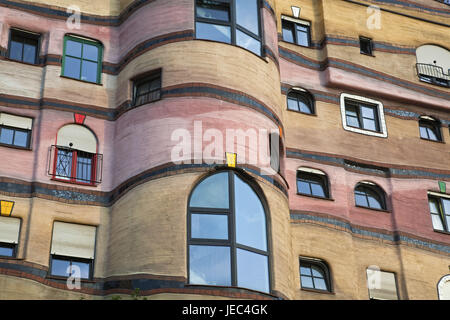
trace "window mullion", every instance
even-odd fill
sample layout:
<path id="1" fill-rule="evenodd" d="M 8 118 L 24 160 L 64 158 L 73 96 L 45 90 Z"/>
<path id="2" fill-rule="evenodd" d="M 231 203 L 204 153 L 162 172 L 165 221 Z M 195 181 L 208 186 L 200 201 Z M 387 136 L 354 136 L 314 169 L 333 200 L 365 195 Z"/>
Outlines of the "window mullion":
<path id="1" fill-rule="evenodd" d="M 230 243 L 231 243 L 230 248 L 231 252 L 230 256 L 231 262 L 230 260 L 231 268 L 231 286 L 238 286 L 237 279 L 237 259 L 236 236 L 236 223 L 235 200 L 235 193 L 234 182 L 235 180 L 234 173 L 231 171 L 228 172 L 229 184 L 229 194 L 230 220 L 230 225 L 229 229 Z"/>

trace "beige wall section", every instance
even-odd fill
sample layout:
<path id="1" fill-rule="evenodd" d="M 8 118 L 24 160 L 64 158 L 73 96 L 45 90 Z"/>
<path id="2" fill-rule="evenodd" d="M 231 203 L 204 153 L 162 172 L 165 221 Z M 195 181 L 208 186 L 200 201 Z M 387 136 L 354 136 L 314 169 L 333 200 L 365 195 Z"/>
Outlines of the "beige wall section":
<path id="1" fill-rule="evenodd" d="M 48 6 L 59 7 L 63 9 L 73 7 L 71 6 L 76 6 L 80 9 L 82 13 L 87 14 L 103 16 L 112 16 L 120 14 L 121 10 L 121 6 L 125 7 L 127 2 L 133 2 L 129 0 L 75 0 L 77 1 L 71 0 L 23 0 L 32 4 L 43 5 Z"/>
<path id="2" fill-rule="evenodd" d="M 43 74 L 43 70 L 41 67 L 28 65 L 16 62 L 0 60 L 0 68 L 1 72 L 0 81 L 0 94 L 15 95 L 23 97 L 38 99 L 40 98 L 41 91 L 41 85 Z"/>

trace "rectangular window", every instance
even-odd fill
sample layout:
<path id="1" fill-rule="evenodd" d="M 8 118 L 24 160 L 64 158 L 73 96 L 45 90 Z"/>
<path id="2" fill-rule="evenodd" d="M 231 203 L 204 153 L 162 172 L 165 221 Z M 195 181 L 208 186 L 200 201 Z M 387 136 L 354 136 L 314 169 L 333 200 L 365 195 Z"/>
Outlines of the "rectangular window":
<path id="1" fill-rule="evenodd" d="M 54 174 L 55 178 L 75 182 L 93 184 L 96 182 L 96 171 L 98 154 L 94 154 L 83 151 L 62 147 L 56 147 L 55 166 L 55 172 Z"/>
<path id="2" fill-rule="evenodd" d="M 303 21 L 288 17 L 282 17 L 282 31 L 283 41 L 290 42 L 301 46 L 310 47 L 311 43 L 311 38 L 310 23 L 306 21 Z"/>
<path id="3" fill-rule="evenodd" d="M 0 257 L 16 257 L 17 246 L 19 241 L 19 236 L 20 230 L 21 220 L 17 218 L 5 217 L 0 216 Z"/>
<path id="4" fill-rule="evenodd" d="M 31 136 L 32 122 L 31 118 L 22 117 L 4 113 L 0 113 L 0 144 L 2 145 L 11 146 L 28 149 L 30 148 Z"/>
<path id="5" fill-rule="evenodd" d="M 62 222 L 55 222 L 53 230 L 51 252 L 51 257 L 50 274 L 56 276 L 68 277 L 71 275 L 78 276 L 82 279 L 91 279 L 93 274 L 93 266 L 95 250 L 96 227 Z"/>
<path id="6" fill-rule="evenodd" d="M 364 37 L 360 37 L 359 39 L 360 43 L 360 53 L 363 54 L 369 55 L 373 55 L 373 44 L 372 39 Z"/>
<path id="7" fill-rule="evenodd" d="M 370 267 L 366 269 L 369 293 L 369 299 L 380 300 L 398 300 L 397 287 L 396 278 L 395 273 L 382 271 L 375 267 Z"/>
<path id="8" fill-rule="evenodd" d="M 11 30 L 10 39 L 9 50 L 8 55 L 9 59 L 32 64 L 37 64 L 39 52 L 39 41 L 41 35 L 34 33 L 13 29 Z"/>
<path id="9" fill-rule="evenodd" d="M 71 78 L 94 83 L 100 83 L 101 79 L 102 65 L 102 45 L 98 42 L 72 36 L 66 36 L 64 39 L 64 47 L 62 67 L 62 75 Z"/>
<path id="10" fill-rule="evenodd" d="M 134 83 L 134 105 L 137 106 L 159 100 L 161 96 L 161 78 L 160 74 L 159 74 L 137 80 Z"/>
<path id="11" fill-rule="evenodd" d="M 441 231 L 450 232 L 450 198 L 434 196 L 429 196 L 429 205 L 432 223 L 434 230 Z"/>

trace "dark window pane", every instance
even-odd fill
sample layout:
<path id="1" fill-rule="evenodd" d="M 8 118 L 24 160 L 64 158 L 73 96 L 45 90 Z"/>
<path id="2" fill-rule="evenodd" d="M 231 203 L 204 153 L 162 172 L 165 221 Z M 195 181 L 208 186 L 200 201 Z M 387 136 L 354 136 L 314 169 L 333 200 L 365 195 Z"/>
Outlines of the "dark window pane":
<path id="1" fill-rule="evenodd" d="M 244 33 L 239 30 L 238 29 L 236 33 L 237 41 L 237 45 L 249 50 L 258 55 L 262 54 L 261 53 L 261 46 L 260 42 L 252 37 L 251 37 Z"/>
<path id="2" fill-rule="evenodd" d="M 70 40 L 67 40 L 66 43 L 66 49 L 65 54 L 68 55 L 75 57 L 81 58 L 82 48 L 82 43 Z"/>
<path id="3" fill-rule="evenodd" d="M 427 127 L 426 129 L 427 131 L 428 139 L 430 140 L 437 141 L 439 140 L 435 131 L 431 128 Z"/>
<path id="4" fill-rule="evenodd" d="M 72 151 L 58 150 L 57 153 L 57 158 L 56 171 L 55 173 L 58 178 L 66 179 L 71 178 L 72 156 Z"/>
<path id="5" fill-rule="evenodd" d="M 285 21 L 284 22 L 283 20 L 282 25 L 283 40 L 287 42 L 294 43 L 294 37 L 293 24 Z"/>
<path id="6" fill-rule="evenodd" d="M 79 153 L 77 156 L 77 165 L 76 172 L 77 180 L 81 182 L 87 183 L 92 182 L 92 176 L 91 178 L 92 170 L 92 164 L 93 160 L 91 155 L 83 155 Z"/>
<path id="7" fill-rule="evenodd" d="M 360 52 L 363 53 L 368 54 L 372 54 L 372 44 L 371 39 L 368 39 L 360 38 Z"/>
<path id="8" fill-rule="evenodd" d="M 4 246 L 0 246 L 0 256 L 13 257 L 14 253 L 14 249 L 10 247 Z"/>
<path id="9" fill-rule="evenodd" d="M 244 250 L 237 248 L 237 280 L 238 286 L 256 290 L 263 292 L 269 292 L 269 280 L 268 261 L 268 257 L 266 256 Z"/>
<path id="10" fill-rule="evenodd" d="M 249 185 L 244 182 L 235 174 L 235 189 L 236 231 L 236 240 L 238 243 L 265 251 L 267 249 L 265 212 L 261 202 L 255 192 L 251 189 Z"/>
<path id="11" fill-rule="evenodd" d="M 231 29 L 227 26 L 217 25 L 206 23 L 196 22 L 196 38 L 200 39 L 213 40 L 227 43 L 231 43 Z"/>
<path id="12" fill-rule="evenodd" d="M 60 276 L 67 277 L 71 275 L 69 275 L 70 269 L 70 261 L 53 258 L 51 264 L 51 274 L 56 276 Z"/>
<path id="13" fill-rule="evenodd" d="M 241 26 L 250 31 L 256 35 L 259 35 L 258 12 L 257 0 L 236 0 L 236 16 L 237 14 L 236 20 L 237 24 Z"/>
<path id="14" fill-rule="evenodd" d="M 12 145 L 13 143 L 14 130 L 6 128 L 1 128 L 0 135 L 0 143 Z"/>
<path id="15" fill-rule="evenodd" d="M 191 214 L 191 238 L 212 239 L 228 239 L 228 215 L 199 214 Z"/>
<path id="16" fill-rule="evenodd" d="M 22 57 L 23 45 L 21 42 L 13 41 L 11 41 L 10 47 L 10 51 L 9 58 L 15 60 L 22 61 Z"/>
<path id="17" fill-rule="evenodd" d="M 96 63 L 84 60 L 82 63 L 82 73 L 81 80 L 83 80 L 91 82 L 97 82 L 98 69 L 98 64 Z"/>
<path id="18" fill-rule="evenodd" d="M 310 104 L 305 102 L 306 101 L 299 100 L 300 111 L 306 113 L 311 114 L 313 113 L 311 107 L 311 105 Z"/>
<path id="19" fill-rule="evenodd" d="M 24 147 L 28 147 L 28 133 L 23 131 L 17 131 L 19 130 L 15 131 L 14 144 L 16 146 Z"/>
<path id="20" fill-rule="evenodd" d="M 74 261 L 72 263 L 71 272 L 74 277 L 79 276 L 80 276 L 81 279 L 89 279 L 90 277 L 90 268 L 91 264 L 90 263 Z"/>
<path id="21" fill-rule="evenodd" d="M 317 277 L 320 278 L 324 278 L 324 273 L 322 269 L 323 268 L 320 268 L 316 266 L 312 265 L 311 267 L 312 273 L 313 276 L 317 278 Z"/>
<path id="22" fill-rule="evenodd" d="M 298 188 L 298 192 L 304 194 L 311 194 L 310 185 L 309 183 L 301 180 L 298 180 L 297 183 Z"/>
<path id="23" fill-rule="evenodd" d="M 230 11 L 229 4 L 223 2 L 217 1 L 211 1 L 197 0 L 197 6 L 196 11 L 197 17 L 211 19 L 226 21 L 230 21 Z"/>
<path id="24" fill-rule="evenodd" d="M 231 286 L 231 272 L 230 251 L 230 247 L 214 246 L 208 246 L 190 245 L 189 248 L 190 283 L 195 284 Z"/>
<path id="25" fill-rule="evenodd" d="M 212 208 L 218 208 L 229 209 L 228 182 L 228 172 L 224 172 L 222 173 L 216 174 L 203 180 L 196 188 L 193 193 L 191 197 L 190 204 L 191 207 Z"/>
<path id="26" fill-rule="evenodd" d="M 66 55 L 65 59 L 64 68 L 64 76 L 70 77 L 71 78 L 80 79 L 81 60 L 79 59 L 68 57 Z"/>
<path id="27" fill-rule="evenodd" d="M 25 62 L 34 64 L 36 61 L 36 45 L 26 44 L 24 44 L 23 61 Z"/>
<path id="28" fill-rule="evenodd" d="M 96 61 L 97 63 L 99 56 L 99 50 L 97 46 L 87 44 L 83 44 L 83 59 L 87 59 L 89 60 Z"/>

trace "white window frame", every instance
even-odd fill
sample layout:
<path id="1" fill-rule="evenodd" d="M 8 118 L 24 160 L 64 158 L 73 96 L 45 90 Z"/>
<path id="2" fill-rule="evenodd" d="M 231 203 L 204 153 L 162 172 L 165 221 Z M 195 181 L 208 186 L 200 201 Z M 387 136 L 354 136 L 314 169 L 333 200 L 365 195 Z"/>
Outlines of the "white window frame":
<path id="1" fill-rule="evenodd" d="M 368 98 L 360 96 L 353 95 L 345 93 L 342 93 L 340 97 L 340 102 L 342 123 L 345 130 L 353 132 L 367 135 L 376 137 L 387 138 L 388 136 L 387 127 L 385 122 L 384 109 L 382 102 Z M 359 101 L 363 103 L 367 103 L 369 104 L 376 105 L 377 108 L 379 124 L 381 132 L 376 132 L 353 127 L 347 125 L 346 119 L 345 104 L 345 99 L 349 99 Z"/>

